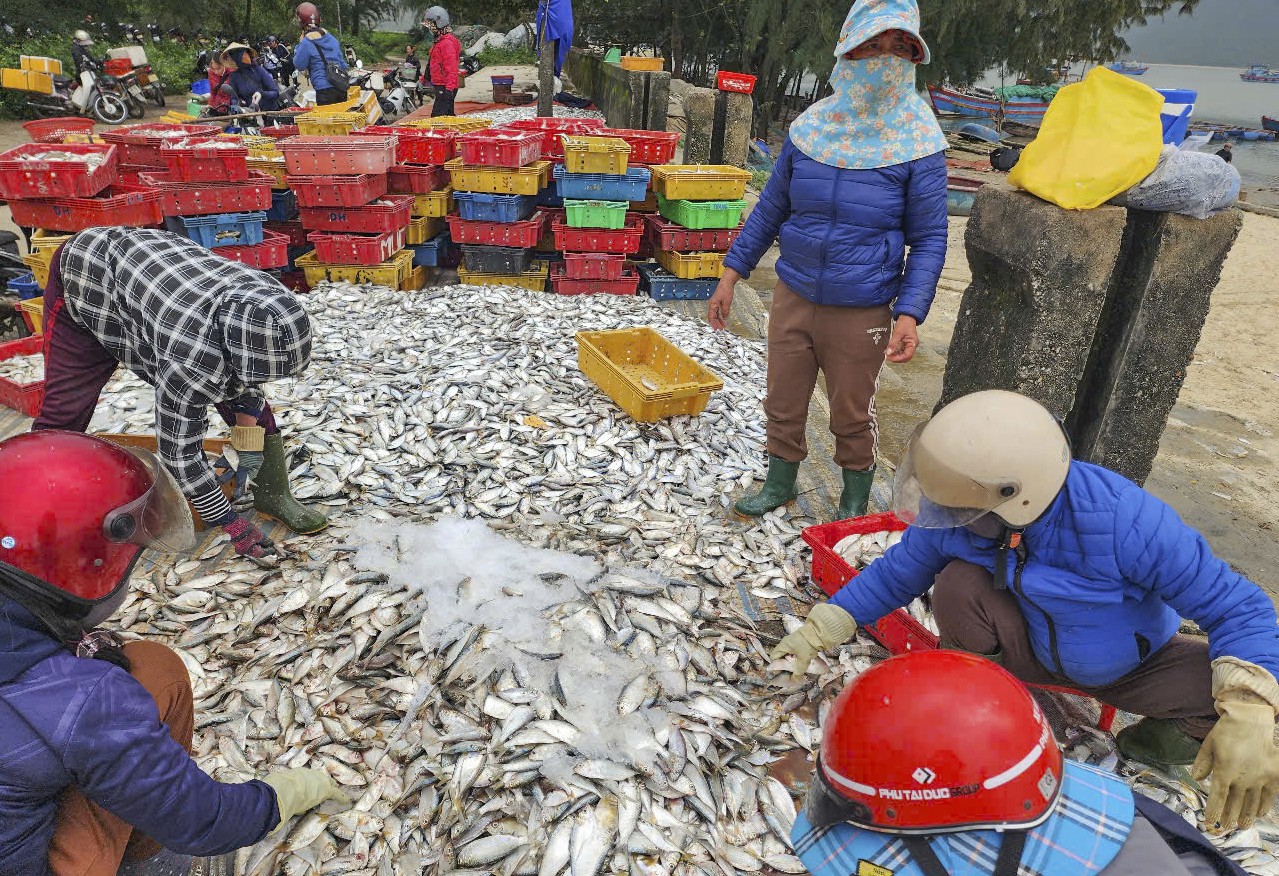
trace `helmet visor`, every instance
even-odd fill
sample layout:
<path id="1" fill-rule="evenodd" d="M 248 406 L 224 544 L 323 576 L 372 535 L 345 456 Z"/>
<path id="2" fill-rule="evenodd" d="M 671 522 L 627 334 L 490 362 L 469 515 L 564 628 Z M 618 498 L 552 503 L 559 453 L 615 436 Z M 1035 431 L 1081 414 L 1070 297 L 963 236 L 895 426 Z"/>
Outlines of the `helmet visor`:
<path id="1" fill-rule="evenodd" d="M 190 508 L 173 478 L 152 453 L 144 449 L 132 447 L 123 447 L 146 467 L 152 478 L 152 485 L 142 496 L 108 513 L 103 520 L 103 534 L 110 542 L 129 543 L 170 553 L 182 553 L 192 549 L 196 541 Z"/>
<path id="2" fill-rule="evenodd" d="M 895 474 L 893 492 L 893 511 L 901 520 L 911 526 L 933 529 L 956 528 L 970 524 L 1005 502 L 1018 491 L 1015 485 L 990 485 L 965 477 L 960 473 L 942 469 L 920 445 L 920 436 L 926 422 L 917 427 L 908 444 L 907 451 Z M 1001 494 L 1013 490 L 1006 496 Z"/>

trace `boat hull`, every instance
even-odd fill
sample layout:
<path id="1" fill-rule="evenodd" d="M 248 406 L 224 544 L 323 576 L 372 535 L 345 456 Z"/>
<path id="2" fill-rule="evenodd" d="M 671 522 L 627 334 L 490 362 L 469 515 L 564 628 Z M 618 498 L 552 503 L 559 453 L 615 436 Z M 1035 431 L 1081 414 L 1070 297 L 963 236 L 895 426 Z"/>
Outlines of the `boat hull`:
<path id="1" fill-rule="evenodd" d="M 938 113 L 949 113 L 977 118 L 1002 119 L 1036 126 L 1040 124 L 1049 105 L 1045 103 L 1012 101 L 1003 103 L 997 100 L 969 94 L 942 86 L 931 85 L 928 89 L 934 108 Z"/>
<path id="2" fill-rule="evenodd" d="M 1271 74 L 1261 74 L 1239 73 L 1240 77 L 1243 81 L 1264 83 L 1279 84 L 1279 73 Z"/>
<path id="3" fill-rule="evenodd" d="M 977 192 L 985 182 L 959 177 L 951 177 L 948 182 L 947 191 L 947 214 L 953 216 L 970 216 Z"/>
<path id="4" fill-rule="evenodd" d="M 1263 116 L 1262 119 L 1262 126 L 1264 130 L 1279 133 L 1279 118 L 1274 118 Z"/>

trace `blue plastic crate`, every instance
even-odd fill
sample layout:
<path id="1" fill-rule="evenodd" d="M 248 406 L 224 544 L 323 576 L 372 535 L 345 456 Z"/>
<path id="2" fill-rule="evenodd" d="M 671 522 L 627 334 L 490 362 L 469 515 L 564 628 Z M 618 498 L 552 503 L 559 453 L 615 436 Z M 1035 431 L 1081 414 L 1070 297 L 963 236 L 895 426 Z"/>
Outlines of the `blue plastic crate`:
<path id="1" fill-rule="evenodd" d="M 629 168 L 625 175 L 588 174 L 568 173 L 563 165 L 556 165 L 553 172 L 560 198 L 614 201 L 644 201 L 647 196 L 647 189 L 651 175 L 648 168 L 640 167 Z"/>
<path id="2" fill-rule="evenodd" d="M 272 191 L 272 206 L 266 213 L 267 221 L 291 221 L 299 216 L 296 194 L 292 190 Z"/>
<path id="3" fill-rule="evenodd" d="M 215 248 L 221 246 L 243 246 L 263 243 L 263 225 L 268 215 L 264 212 L 248 212 L 186 217 L 167 217 L 166 226 L 170 232 L 183 235 L 207 248 Z"/>
<path id="4" fill-rule="evenodd" d="M 423 266 L 428 267 L 437 267 L 443 265 L 447 260 L 453 246 L 449 236 L 446 232 L 438 235 L 424 244 L 408 246 L 408 248 L 414 251 L 413 267 Z"/>
<path id="5" fill-rule="evenodd" d="M 556 184 L 553 182 L 546 187 L 542 189 L 536 197 L 537 206 L 542 207 L 558 208 L 563 206 L 564 198 L 558 194 Z"/>
<path id="6" fill-rule="evenodd" d="M 654 300 L 658 301 L 675 300 L 707 300 L 711 298 L 718 283 L 717 279 L 712 278 L 696 279 L 680 279 L 652 263 L 641 263 L 636 266 L 640 274 L 640 288 Z"/>
<path id="7" fill-rule="evenodd" d="M 495 194 L 455 191 L 453 197 L 457 204 L 459 214 L 463 220 L 509 223 L 527 219 L 536 210 L 538 203 L 538 196 Z"/>
<path id="8" fill-rule="evenodd" d="M 6 284 L 9 291 L 17 295 L 20 300 L 29 300 L 42 295 L 42 289 L 34 277 L 33 273 L 28 272 L 27 274 L 8 280 Z"/>

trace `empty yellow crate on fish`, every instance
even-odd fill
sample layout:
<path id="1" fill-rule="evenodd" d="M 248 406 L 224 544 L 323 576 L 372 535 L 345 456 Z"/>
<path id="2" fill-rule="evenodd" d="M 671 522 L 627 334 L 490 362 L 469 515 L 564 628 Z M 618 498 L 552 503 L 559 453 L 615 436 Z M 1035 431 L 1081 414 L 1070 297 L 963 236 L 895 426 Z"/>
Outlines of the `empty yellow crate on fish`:
<path id="1" fill-rule="evenodd" d="M 273 179 L 272 188 L 279 190 L 289 189 L 286 179 L 287 167 L 284 157 L 280 152 L 274 156 L 255 156 L 251 154 L 247 159 L 247 165 L 251 171 L 259 171 L 270 175 Z"/>
<path id="2" fill-rule="evenodd" d="M 398 252 L 390 259 L 377 265 L 340 265 L 320 264 L 314 251 L 299 256 L 293 261 L 304 273 L 309 286 L 327 281 L 380 285 L 396 289 L 404 288 L 411 282 L 413 271 L 413 251 L 405 249 Z"/>
<path id="3" fill-rule="evenodd" d="M 452 212 L 455 204 L 452 187 L 424 194 L 416 195 L 412 215 L 420 217 L 441 218 Z"/>
<path id="4" fill-rule="evenodd" d="M 723 381 L 649 326 L 618 330 L 577 332 L 579 369 L 636 421 L 649 422 L 674 415 L 696 415 L 705 410 L 711 394 L 723 388 Z"/>
<path id="5" fill-rule="evenodd" d="M 615 137 L 580 136 L 562 135 L 566 171 L 572 173 L 581 173 L 621 175 L 626 173 L 632 147 L 623 139 Z"/>
<path id="6" fill-rule="evenodd" d="M 395 127 L 401 127 L 423 129 L 433 129 L 437 128 L 452 130 L 462 133 L 490 128 L 492 123 L 486 119 L 455 116 L 438 116 L 440 117 L 414 119 L 398 122 Z"/>
<path id="7" fill-rule="evenodd" d="M 457 268 L 460 282 L 468 285 L 511 286 L 529 289 L 533 291 L 544 292 L 549 278 L 549 265 L 541 261 L 519 275 L 514 275 L 468 272 L 463 265 Z"/>
<path id="8" fill-rule="evenodd" d="M 56 58 L 40 56 L 20 55 L 20 69 L 58 75 L 63 75 L 63 66 L 61 61 Z"/>
<path id="9" fill-rule="evenodd" d="M 14 306 L 15 310 L 24 315 L 33 335 L 41 335 L 43 331 L 43 296 L 19 301 Z"/>
<path id="10" fill-rule="evenodd" d="M 329 136 L 348 136 L 353 131 L 368 124 L 366 114 L 359 112 L 341 112 L 323 113 L 313 110 L 296 117 L 300 135 Z"/>
<path id="11" fill-rule="evenodd" d="M 656 72 L 663 71 L 664 59 L 660 57 L 651 57 L 623 55 L 620 61 L 620 66 L 624 69 L 633 71 L 648 72 Z"/>
<path id="12" fill-rule="evenodd" d="M 701 252 L 685 253 L 674 251 L 656 251 L 655 257 L 659 264 L 669 273 L 680 279 L 717 278 L 723 276 L 725 252 Z"/>
<path id="13" fill-rule="evenodd" d="M 739 200 L 744 196 L 747 183 L 752 177 L 747 171 L 728 165 L 679 165 L 670 164 L 651 166 L 652 190 L 670 200 Z"/>
<path id="14" fill-rule="evenodd" d="M 24 264 L 30 268 L 38 285 L 42 288 L 47 287 L 53 257 L 56 252 L 56 248 L 36 249 L 22 257 Z"/>
<path id="15" fill-rule="evenodd" d="M 539 160 L 519 168 L 506 168 L 478 165 L 466 165 L 460 157 L 445 163 L 444 167 L 449 171 L 453 190 L 497 194 L 536 195 L 549 184 L 552 166 L 551 161 Z"/>
<path id="16" fill-rule="evenodd" d="M 420 245 L 428 242 L 444 230 L 445 220 L 441 217 L 415 216 L 411 220 L 406 232 L 406 244 L 411 245 Z"/>

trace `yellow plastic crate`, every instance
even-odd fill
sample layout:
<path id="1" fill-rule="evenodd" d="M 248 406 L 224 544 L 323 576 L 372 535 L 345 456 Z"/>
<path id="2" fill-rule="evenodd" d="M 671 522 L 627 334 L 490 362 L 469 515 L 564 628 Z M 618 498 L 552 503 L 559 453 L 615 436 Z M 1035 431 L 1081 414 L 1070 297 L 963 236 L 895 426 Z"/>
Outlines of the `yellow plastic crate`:
<path id="1" fill-rule="evenodd" d="M 674 415 L 696 415 L 704 411 L 712 393 L 723 388 L 723 381 L 649 326 L 629 329 L 577 332 L 579 369 L 636 421 L 649 422 Z"/>
<path id="2" fill-rule="evenodd" d="M 251 171 L 258 171 L 269 174 L 273 179 L 272 188 L 279 190 L 287 189 L 288 185 L 286 180 L 287 168 L 283 155 L 279 153 L 277 157 L 250 156 L 246 161 Z"/>
<path id="3" fill-rule="evenodd" d="M 572 173 L 581 173 L 621 175 L 626 173 L 632 147 L 624 139 L 612 137 L 575 136 L 562 135 L 564 150 L 566 171 Z"/>
<path id="4" fill-rule="evenodd" d="M 651 166 L 652 190 L 670 200 L 738 200 L 744 197 L 747 182 L 752 178 L 747 171 L 728 165 L 679 165 L 669 164 Z"/>
<path id="5" fill-rule="evenodd" d="M 421 118 L 396 123 L 396 127 L 403 127 L 423 129 L 443 128 L 463 133 L 485 129 L 491 127 L 491 122 L 487 119 L 456 116 L 440 116 L 432 118 Z"/>
<path id="6" fill-rule="evenodd" d="M 445 167 L 449 172 L 453 188 L 460 191 L 501 194 L 536 195 L 549 184 L 552 166 L 550 161 L 540 160 L 520 168 L 504 168 L 476 165 L 467 165 L 459 158 L 445 163 Z"/>
<path id="7" fill-rule="evenodd" d="M 453 196 L 453 190 L 450 186 L 445 189 L 415 196 L 415 201 L 412 215 L 419 217 L 438 218 L 444 217 L 453 211 L 455 202 Z"/>
<path id="8" fill-rule="evenodd" d="M 56 248 L 49 248 L 45 249 L 37 249 L 22 257 L 24 264 L 31 269 L 35 279 L 41 288 L 47 286 L 53 258 Z"/>
<path id="9" fill-rule="evenodd" d="M 425 266 L 418 266 L 414 268 L 409 281 L 407 285 L 401 287 L 403 291 L 408 291 L 419 290 L 426 287 L 429 277 L 429 269 Z"/>
<path id="10" fill-rule="evenodd" d="M 623 69 L 634 71 L 647 72 L 657 72 L 663 70 L 664 63 L 664 59 L 660 57 L 630 56 L 624 55 L 621 59 L 620 64 Z"/>
<path id="11" fill-rule="evenodd" d="M 31 249 L 36 250 L 46 250 L 53 251 L 70 239 L 72 235 L 36 228 L 31 235 Z"/>
<path id="12" fill-rule="evenodd" d="M 278 147 L 278 140 L 272 137 L 249 135 L 242 135 L 238 138 L 247 147 L 250 158 L 282 158 L 282 154 Z"/>
<path id="13" fill-rule="evenodd" d="M 51 57 L 20 55 L 20 66 L 21 70 L 40 72 L 55 75 L 63 75 L 63 63 L 58 59 Z"/>
<path id="14" fill-rule="evenodd" d="M 704 252 L 684 253 L 672 251 L 656 251 L 655 256 L 657 261 L 666 271 L 680 279 L 718 278 L 723 276 L 725 252 Z"/>
<path id="15" fill-rule="evenodd" d="M 24 316 L 33 335 L 43 335 L 43 296 L 17 302 L 14 306 L 16 310 Z"/>
<path id="16" fill-rule="evenodd" d="M 294 261 L 295 265 L 303 271 L 310 286 L 326 281 L 381 285 L 396 289 L 404 288 L 412 279 L 413 267 L 413 252 L 406 249 L 398 252 L 388 260 L 379 264 L 370 266 L 321 264 L 313 251 L 297 257 Z"/>
<path id="17" fill-rule="evenodd" d="M 361 127 L 365 126 L 368 122 L 365 114 L 360 112 L 341 112 L 323 113 L 313 110 L 298 116 L 297 121 L 300 135 L 331 136 L 344 136 Z"/>
<path id="18" fill-rule="evenodd" d="M 445 221 L 442 217 L 414 216 L 407 229 L 406 240 L 407 245 L 418 245 L 427 243 L 444 230 Z"/>
<path id="19" fill-rule="evenodd" d="M 549 274 L 549 263 L 540 262 L 519 275 L 511 275 L 471 272 L 467 271 L 464 266 L 458 266 L 458 271 L 460 282 L 467 285 L 513 286 L 540 292 L 546 291 Z"/>

